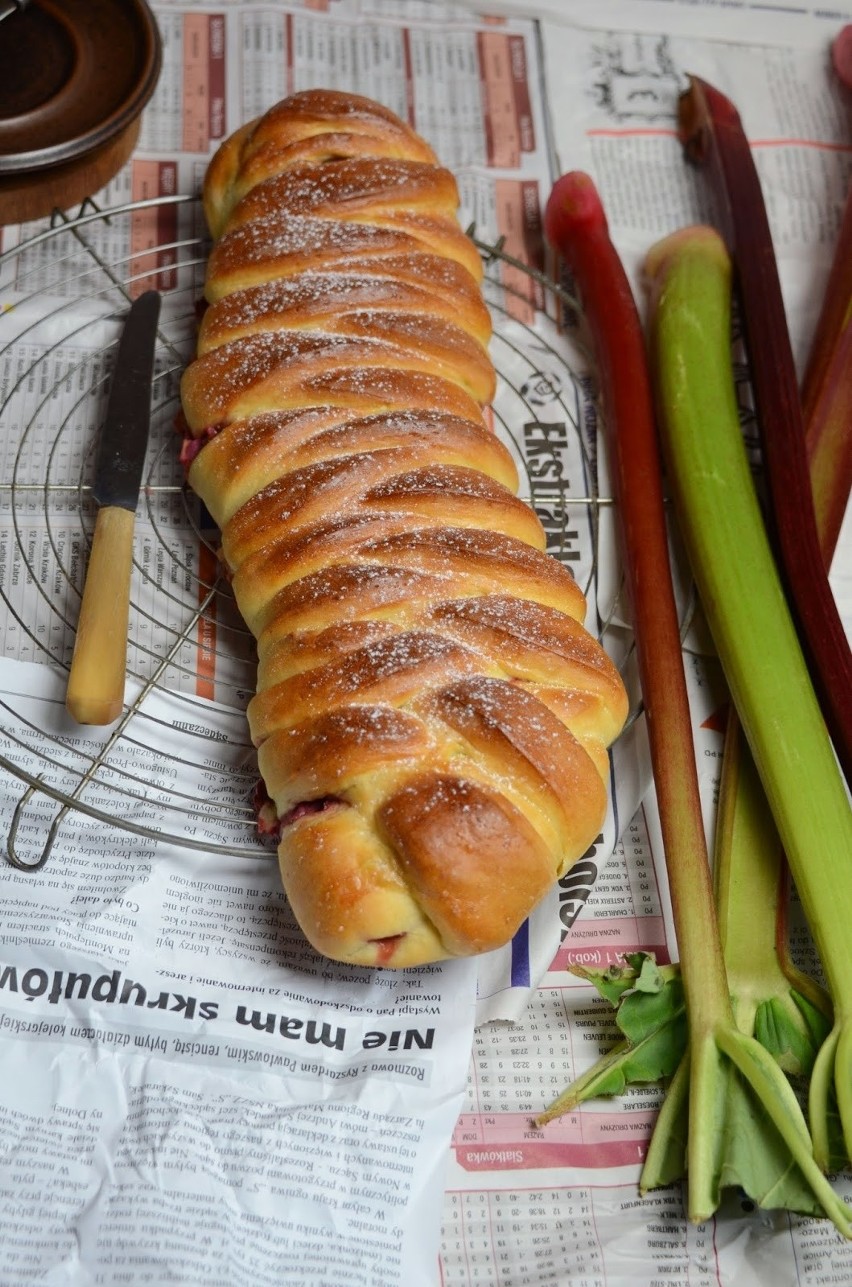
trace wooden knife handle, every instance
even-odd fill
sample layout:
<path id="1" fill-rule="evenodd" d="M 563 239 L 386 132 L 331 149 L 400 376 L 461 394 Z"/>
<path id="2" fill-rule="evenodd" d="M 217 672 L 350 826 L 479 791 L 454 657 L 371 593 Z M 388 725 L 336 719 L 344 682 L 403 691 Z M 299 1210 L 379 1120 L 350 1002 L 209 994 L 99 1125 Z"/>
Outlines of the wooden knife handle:
<path id="1" fill-rule="evenodd" d="M 98 512 L 86 577 L 66 698 L 66 709 L 79 724 L 105 725 L 116 721 L 123 707 L 126 667 L 130 585 L 135 513 L 121 507 L 105 506 Z"/>

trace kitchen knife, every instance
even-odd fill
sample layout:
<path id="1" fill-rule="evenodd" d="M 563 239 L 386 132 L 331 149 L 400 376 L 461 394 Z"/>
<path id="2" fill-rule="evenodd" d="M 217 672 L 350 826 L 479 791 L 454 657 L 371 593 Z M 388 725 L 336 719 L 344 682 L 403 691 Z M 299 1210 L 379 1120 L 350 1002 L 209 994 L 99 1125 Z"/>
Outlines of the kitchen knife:
<path id="1" fill-rule="evenodd" d="M 150 406 L 155 344 L 161 297 L 157 291 L 148 291 L 135 300 L 129 311 L 119 345 L 97 457 L 93 495 L 99 506 L 87 571 L 66 698 L 66 710 L 80 724 L 105 725 L 116 721 L 123 707 L 135 512 L 138 500 L 150 426 Z"/>

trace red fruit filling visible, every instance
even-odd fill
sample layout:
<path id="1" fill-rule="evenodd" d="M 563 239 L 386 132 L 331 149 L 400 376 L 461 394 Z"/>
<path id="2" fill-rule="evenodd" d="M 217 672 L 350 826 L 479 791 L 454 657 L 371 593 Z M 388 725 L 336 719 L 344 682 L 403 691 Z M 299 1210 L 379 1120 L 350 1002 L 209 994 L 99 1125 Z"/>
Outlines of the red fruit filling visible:
<path id="1" fill-rule="evenodd" d="M 331 795 L 312 800 L 299 802 L 280 818 L 279 826 L 280 831 L 304 817 L 324 812 L 333 807 L 345 805 L 345 801 L 338 797 Z"/>
<path id="2" fill-rule="evenodd" d="M 398 946 L 406 936 L 405 932 L 399 934 L 367 940 L 377 946 L 376 965 L 383 966 L 390 964 Z"/>
<path id="3" fill-rule="evenodd" d="M 252 804 L 257 816 L 257 829 L 259 836 L 277 840 L 285 828 L 295 823 L 301 818 L 323 812 L 333 807 L 347 805 L 346 801 L 334 795 L 323 796 L 316 799 L 299 802 L 280 817 L 262 779 L 257 784 L 253 793 Z"/>
<path id="4" fill-rule="evenodd" d="M 179 460 L 186 471 L 205 445 L 220 432 L 225 428 L 225 421 L 205 427 L 198 436 L 192 437 L 184 419 L 183 428 L 177 422 L 182 416 L 182 412 L 176 419 L 176 429 L 185 435 L 179 454 Z"/>

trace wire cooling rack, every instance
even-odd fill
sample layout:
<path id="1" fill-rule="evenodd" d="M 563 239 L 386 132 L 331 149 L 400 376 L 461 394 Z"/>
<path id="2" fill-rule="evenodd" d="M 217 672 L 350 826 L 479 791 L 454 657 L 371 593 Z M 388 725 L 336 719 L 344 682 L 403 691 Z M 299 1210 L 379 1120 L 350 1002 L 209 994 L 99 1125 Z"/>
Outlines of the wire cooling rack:
<path id="1" fill-rule="evenodd" d="M 4 337 L 0 318 L 0 531 L 7 548 L 0 560 L 0 612 L 6 620 L 0 653 L 50 665 L 64 679 L 70 664 L 86 559 L 96 516 L 89 483 L 115 346 L 129 298 L 151 284 L 164 290 L 152 402 L 152 426 L 138 517 L 127 675 L 134 695 L 116 724 L 94 748 L 63 749 L 25 716 L 15 696 L 0 699 L 7 754 L 0 754 L 0 767 L 22 784 L 6 842 L 7 861 L 29 871 L 43 866 L 70 812 L 84 814 L 122 831 L 210 852 L 210 842 L 192 839 L 190 823 L 200 815 L 221 820 L 234 842 L 212 847 L 223 853 L 259 857 L 252 792 L 258 776 L 247 734 L 227 772 L 216 768 L 217 738 L 209 695 L 226 707 L 244 707 L 254 683 L 254 649 L 216 560 L 217 537 L 183 480 L 174 429 L 181 373 L 192 356 L 207 252 L 200 201 L 177 195 L 101 210 L 87 204 L 74 219 L 61 216 L 0 256 L 0 282 L 13 303 Z M 570 565 L 587 594 L 594 581 L 601 507 L 610 502 L 598 494 L 593 432 L 583 422 L 588 405 L 551 315 L 574 304 L 545 276 L 507 255 L 501 245 L 482 244 L 471 229 L 485 263 L 485 294 L 496 323 L 492 352 L 500 383 L 493 411 L 496 430 L 512 449 L 521 475 L 521 494 L 534 505 L 548 528 L 548 549 Z M 138 804 L 150 795 L 145 765 L 154 755 L 158 763 L 204 770 L 208 788 L 202 801 L 175 785 L 165 802 L 158 796 L 157 826 L 139 820 Z M 556 464 L 560 445 L 544 441 L 531 461 L 523 434 L 543 422 L 564 425 L 579 474 L 568 490 Z M 18 845 L 20 821 L 35 803 L 44 822 L 43 843 L 23 857 Z M 200 653 L 218 678 L 208 693 L 197 676 Z M 169 235 L 151 238 L 138 250 L 140 223 Z M 535 326 L 522 316 L 536 304 Z M 20 591 L 22 579 L 31 583 L 26 601 Z"/>

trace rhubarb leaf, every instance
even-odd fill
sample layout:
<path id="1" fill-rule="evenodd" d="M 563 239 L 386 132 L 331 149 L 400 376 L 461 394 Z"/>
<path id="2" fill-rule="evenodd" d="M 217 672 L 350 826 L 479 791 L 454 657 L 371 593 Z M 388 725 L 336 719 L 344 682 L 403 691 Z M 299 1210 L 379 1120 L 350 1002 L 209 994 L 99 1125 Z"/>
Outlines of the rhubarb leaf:
<path id="1" fill-rule="evenodd" d="M 629 1085 L 656 1083 L 670 1078 L 683 1057 L 688 1031 L 682 981 L 677 966 L 658 967 L 652 955 L 641 953 L 628 958 L 634 965 L 627 967 L 611 967 L 606 971 L 593 971 L 577 968 L 571 972 L 592 983 L 616 1009 L 616 1023 L 625 1039 L 603 1056 L 585 1073 L 575 1080 L 534 1122 L 540 1126 L 592 1098 L 621 1095 Z"/>
<path id="2" fill-rule="evenodd" d="M 786 995 L 769 998 L 760 1002 L 754 1012 L 753 1035 L 773 1057 L 782 1069 L 791 1075 L 809 1076 L 817 1053 L 831 1029 L 831 1022 L 800 994 L 789 988 Z"/>
<path id="3" fill-rule="evenodd" d="M 617 1006 L 628 993 L 635 992 L 658 993 L 665 987 L 674 967 L 658 966 L 652 953 L 638 952 L 622 956 L 627 965 L 612 965 L 603 970 L 595 970 L 577 966 L 571 968 L 571 973 L 593 984 L 601 996 Z"/>
<path id="4" fill-rule="evenodd" d="M 691 1219 L 702 1223 L 718 1208 L 723 1188 L 738 1187 L 761 1207 L 829 1217 L 844 1236 L 852 1237 L 852 1214 L 814 1162 L 810 1137 L 795 1094 L 771 1055 L 756 1040 L 725 1027 L 698 1044 L 694 1039 L 675 1075 L 654 1131 L 639 1183 L 643 1193 L 685 1177 L 690 1180 Z M 691 1167 L 700 1164 L 700 1184 L 696 1185 Z"/>

